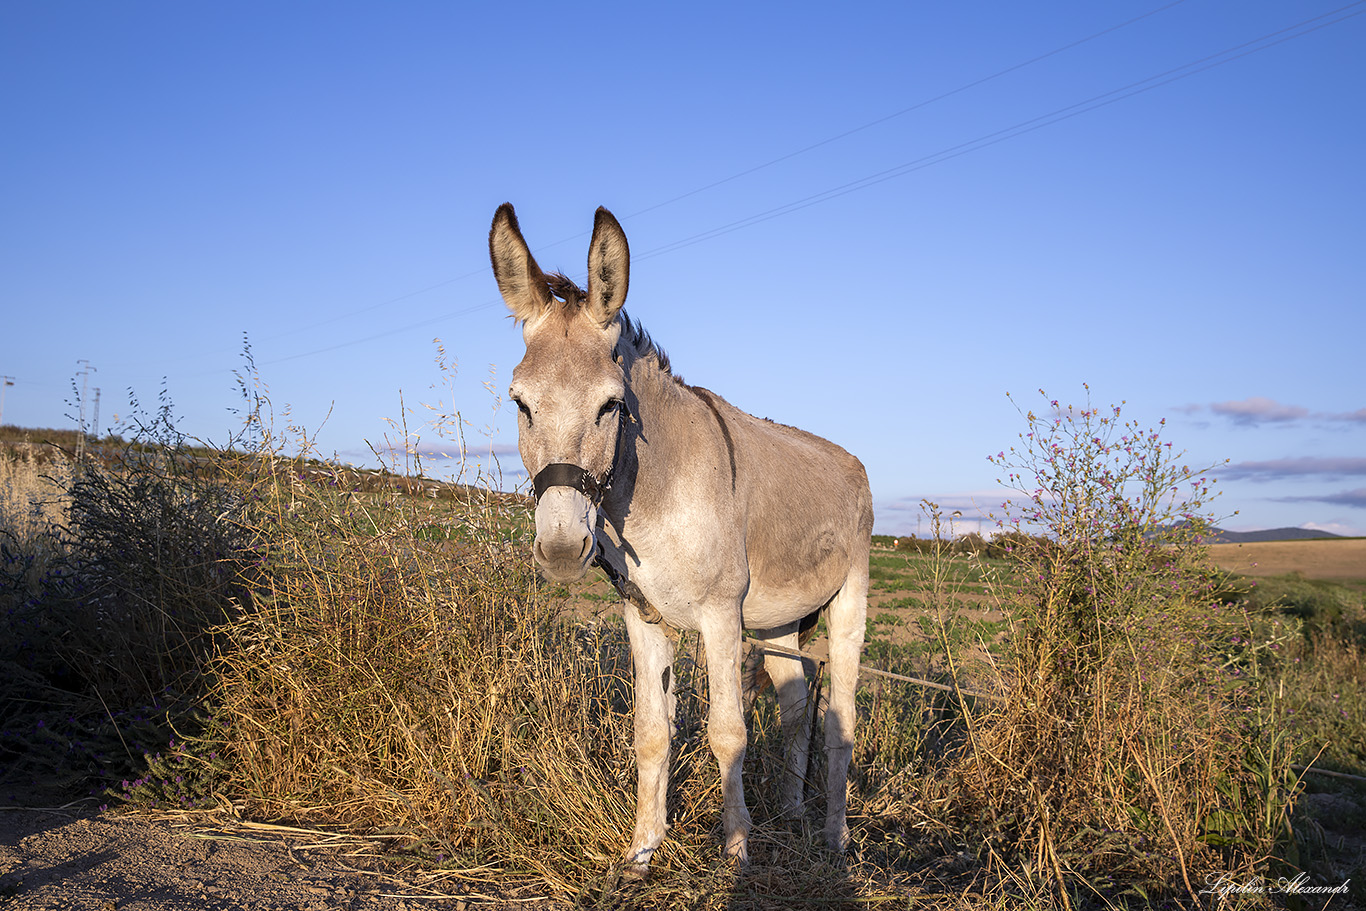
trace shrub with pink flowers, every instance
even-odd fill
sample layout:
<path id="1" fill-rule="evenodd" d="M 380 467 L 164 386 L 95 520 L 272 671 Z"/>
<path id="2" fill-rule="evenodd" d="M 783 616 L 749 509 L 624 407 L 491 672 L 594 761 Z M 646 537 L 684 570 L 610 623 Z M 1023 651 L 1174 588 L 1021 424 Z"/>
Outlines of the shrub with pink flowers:
<path id="1" fill-rule="evenodd" d="M 1192 470 L 1162 433 L 1122 419 L 1121 407 L 1067 406 L 1045 396 L 1042 410 L 1021 410 L 1027 425 L 1018 445 L 991 457 L 1012 495 L 999 518 L 1016 582 L 1005 606 L 1011 615 L 1010 662 L 1003 671 L 1007 701 L 974 721 L 972 745 L 958 765 L 959 807 L 1001 857 L 1014 857 L 1068 904 L 1069 896 L 1133 892 L 1195 895 L 1208 872 L 1263 872 L 1288 832 L 1287 815 L 1298 782 L 1289 767 L 1291 748 L 1280 711 L 1270 695 L 1250 623 L 1241 606 L 1225 603 L 1220 574 L 1208 564 L 1201 546 L 1214 493 L 1208 470 Z"/>

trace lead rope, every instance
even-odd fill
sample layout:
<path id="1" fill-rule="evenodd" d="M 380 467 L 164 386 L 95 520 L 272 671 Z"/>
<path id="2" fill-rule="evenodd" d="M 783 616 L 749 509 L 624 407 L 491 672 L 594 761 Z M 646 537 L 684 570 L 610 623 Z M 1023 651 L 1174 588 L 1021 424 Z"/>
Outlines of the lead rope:
<path id="1" fill-rule="evenodd" d="M 1005 701 L 1003 696 L 962 689 L 922 679 L 894 673 L 865 665 L 860 663 L 859 670 L 861 675 L 865 673 L 937 690 L 994 701 Z M 809 659 L 823 665 L 826 661 L 808 652 L 767 644 L 748 636 L 743 638 L 749 643 L 751 648 L 767 654 L 774 654 L 797 658 Z"/>
<path id="2" fill-rule="evenodd" d="M 593 565 L 601 569 L 624 602 L 628 603 L 635 607 L 644 622 L 656 625 L 662 625 L 672 632 L 673 628 L 666 623 L 662 615 L 644 596 L 638 586 L 621 576 L 604 557 L 604 550 L 599 540 Z M 603 521 L 599 513 L 599 522 Z"/>

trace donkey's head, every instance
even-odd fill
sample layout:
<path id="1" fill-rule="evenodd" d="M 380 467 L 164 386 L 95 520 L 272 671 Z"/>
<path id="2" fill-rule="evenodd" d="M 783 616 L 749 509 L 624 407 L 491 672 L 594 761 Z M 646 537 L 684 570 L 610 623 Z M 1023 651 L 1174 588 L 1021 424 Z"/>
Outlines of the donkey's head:
<path id="1" fill-rule="evenodd" d="M 502 296 L 516 319 L 522 323 L 526 354 L 514 371 L 509 395 L 519 408 L 519 450 L 537 496 L 534 558 L 546 574 L 557 582 L 581 579 L 594 557 L 597 513 L 602 493 L 610 483 L 617 452 L 625 394 L 623 369 L 613 355 L 621 330 L 618 315 L 628 291 L 629 249 L 621 226 L 606 208 L 597 210 L 588 259 L 588 285 L 585 293 L 564 276 L 542 274 L 523 238 L 512 206 L 506 203 L 495 212 L 489 240 L 492 265 Z"/>

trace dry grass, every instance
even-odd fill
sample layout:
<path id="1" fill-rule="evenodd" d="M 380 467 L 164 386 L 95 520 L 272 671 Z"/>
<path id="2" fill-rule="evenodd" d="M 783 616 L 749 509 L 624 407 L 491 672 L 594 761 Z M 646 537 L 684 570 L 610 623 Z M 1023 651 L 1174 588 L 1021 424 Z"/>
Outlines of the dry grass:
<path id="1" fill-rule="evenodd" d="M 880 642 L 869 659 L 885 669 L 968 689 L 993 685 L 1002 703 L 871 679 L 860 686 L 858 739 L 849 796 L 855 851 L 839 859 L 822 848 L 820 788 L 801 819 L 780 820 L 775 808 L 783 742 L 771 697 L 755 704 L 745 778 L 755 820 L 749 869 L 736 872 L 720 855 L 720 783 L 705 737 L 706 691 L 693 638 L 681 637 L 669 835 L 649 884 L 623 882 L 618 865 L 635 811 L 629 650 L 620 620 L 577 618 L 531 567 L 526 501 L 497 495 L 422 496 L 322 463 L 283 457 L 267 434 L 250 453 L 180 460 L 173 450 L 69 478 L 71 536 L 55 535 L 50 514 L 26 541 L 58 541 L 62 572 L 27 594 L 10 585 L 10 605 L 29 618 L 61 616 L 45 660 L 29 668 L 22 712 L 7 703 L 6 729 L 55 718 L 33 708 L 64 674 L 87 667 L 80 698 L 62 704 L 80 737 L 150 755 L 120 793 L 161 807 L 230 802 L 246 818 L 336 826 L 383 840 L 454 883 L 528 884 L 588 907 L 786 908 L 798 904 L 904 907 L 1077 907 L 1150 897 L 1185 902 L 1207 873 L 1266 872 L 1285 843 L 1292 748 L 1264 642 L 1241 610 L 1227 608 L 1198 549 L 1143 549 L 1144 536 L 1080 538 L 1068 546 L 1021 547 L 1005 561 L 946 551 L 879 568 L 886 577 L 914 569 L 936 649 Z M 1301 666 L 1304 690 L 1336 691 L 1340 673 L 1360 668 L 1359 650 Z M 55 743 L 30 734 L 0 743 L 34 769 L 51 758 Z M 1010 618 L 1007 638 L 960 615 L 966 594 L 975 610 L 984 597 Z M 68 777 L 106 778 L 119 765 L 91 747 Z"/>
<path id="2" fill-rule="evenodd" d="M 29 453 L 14 457 L 0 457 L 0 551 L 5 577 L 31 595 L 37 593 L 46 577 L 64 552 L 55 531 L 66 526 L 70 507 L 69 492 L 73 467 L 65 460 L 37 460 Z"/>
<path id="3" fill-rule="evenodd" d="M 611 850 L 599 840 L 625 810 L 581 797 L 605 792 L 620 744 L 610 720 L 625 709 L 620 670 L 605 660 L 597 632 L 560 626 L 509 529 L 516 523 L 498 503 L 458 514 L 433 503 L 397 496 L 361 496 L 322 479 L 259 472 L 251 485 L 249 525 L 263 560 L 252 571 L 252 597 L 222 631 L 213 703 L 232 768 L 228 789 L 246 800 L 249 812 L 267 818 L 328 819 L 358 828 L 404 833 L 432 861 L 482 869 L 493 857 L 545 876 L 575 876 L 564 860 L 601 867 Z"/>
<path id="4" fill-rule="evenodd" d="M 1211 561 L 1225 571 L 1256 577 L 1279 576 L 1297 572 L 1310 579 L 1366 583 L 1366 538 L 1230 543 L 1211 544 L 1207 547 Z"/>

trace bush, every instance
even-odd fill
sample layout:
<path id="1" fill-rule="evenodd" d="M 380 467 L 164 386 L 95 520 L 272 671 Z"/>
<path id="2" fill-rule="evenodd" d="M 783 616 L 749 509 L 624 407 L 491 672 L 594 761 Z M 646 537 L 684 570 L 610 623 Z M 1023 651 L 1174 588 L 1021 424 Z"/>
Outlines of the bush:
<path id="1" fill-rule="evenodd" d="M 1288 832 L 1287 814 L 1296 786 L 1281 712 L 1270 698 L 1255 653 L 1248 646 L 1246 615 L 1217 598 L 1218 580 L 1199 547 L 1212 483 L 1184 466 L 1158 431 L 1120 423 L 1120 409 L 1060 407 L 1054 400 L 1043 417 L 1028 411 L 1021 446 L 991 457 L 1021 500 L 1004 504 L 1006 535 L 996 540 L 1017 567 L 1016 588 L 1006 605 L 1012 624 L 1006 702 L 972 721 L 973 744 L 953 771 L 958 811 L 999 857 L 1014 857 L 1067 903 L 1071 892 L 1193 892 L 1208 873 L 1259 872 Z"/>
<path id="2" fill-rule="evenodd" d="M 343 468 L 278 458 L 265 451 L 237 462 L 234 481 L 245 501 L 245 527 L 258 561 L 245 570 L 249 593 L 218 631 L 211 706 L 214 736 L 191 750 L 221 756 L 226 779 L 217 785 L 254 818 L 325 821 L 358 831 L 389 833 L 433 864 L 538 872 L 552 883 L 580 882 L 589 872 L 599 876 L 615 858 L 619 833 L 630 830 L 629 672 L 620 635 L 601 627 L 562 623 L 529 558 L 527 509 L 521 498 L 490 495 L 444 499 L 410 496 L 394 485 L 371 486 Z"/>
<path id="3" fill-rule="evenodd" d="M 894 549 L 906 553 L 934 553 L 937 547 L 942 547 L 944 542 L 939 542 L 935 539 L 924 538 L 912 535 L 898 538 Z"/>
<path id="4" fill-rule="evenodd" d="M 49 480 L 43 500 L 26 514 L 0 509 L 0 546 L 5 560 L 0 592 L 4 629 L 0 636 L 0 664 L 5 670 L 0 713 L 0 754 L 7 760 L 3 782 L 15 802 L 69 799 L 77 794 L 95 794 L 141 767 L 143 754 L 165 746 L 202 696 L 205 664 L 211 654 L 211 629 L 226 618 L 228 606 L 243 595 L 238 575 L 248 559 L 236 521 L 239 503 L 210 467 L 172 444 L 148 443 L 107 454 L 108 463 L 33 462 L 27 470 Z"/>

